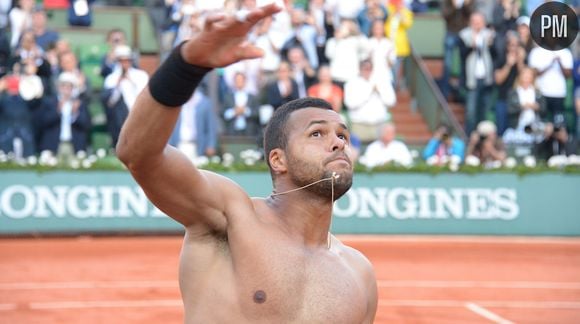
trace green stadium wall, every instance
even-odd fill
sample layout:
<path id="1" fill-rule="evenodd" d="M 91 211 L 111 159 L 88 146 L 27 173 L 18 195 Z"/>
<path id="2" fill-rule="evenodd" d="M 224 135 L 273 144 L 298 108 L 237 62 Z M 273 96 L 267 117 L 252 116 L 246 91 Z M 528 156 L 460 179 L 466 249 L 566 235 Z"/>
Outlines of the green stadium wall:
<path id="1" fill-rule="evenodd" d="M 443 174 L 435 175 L 410 173 L 412 174 L 357 174 L 352 189 L 335 204 L 332 229 L 335 234 L 426 234 L 576 236 L 580 235 L 580 175 L 549 173 L 520 176 L 514 174 L 488 173 L 475 175 L 459 174 Z M 158 210 L 148 201 L 142 191 L 127 173 L 112 171 L 93 171 L 61 172 L 3 171 L 0 175 L 0 235 L 88 234 L 93 233 L 169 233 L 182 231 L 180 226 Z M 267 196 L 271 190 L 271 181 L 268 173 L 229 173 L 225 174 L 241 185 L 252 196 Z"/>

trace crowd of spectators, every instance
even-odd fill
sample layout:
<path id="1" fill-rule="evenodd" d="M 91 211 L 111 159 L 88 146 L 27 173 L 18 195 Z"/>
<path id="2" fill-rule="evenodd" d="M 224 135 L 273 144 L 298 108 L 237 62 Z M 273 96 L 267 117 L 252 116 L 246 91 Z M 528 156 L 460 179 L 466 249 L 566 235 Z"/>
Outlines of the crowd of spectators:
<path id="1" fill-rule="evenodd" d="M 462 101 L 465 105 L 465 131 L 469 137 L 467 154 L 472 155 L 483 148 L 487 154 L 476 153 L 482 162 L 504 162 L 508 156 L 522 157 L 530 155 L 546 160 L 555 155 L 571 155 L 577 152 L 576 140 L 580 137 L 580 107 L 579 103 L 580 71 L 580 47 L 577 40 L 570 48 L 554 51 L 548 50 L 536 44 L 530 35 L 530 16 L 540 5 L 551 1 L 537 0 L 500 0 L 494 1 L 472 0 L 442 0 L 441 11 L 446 24 L 446 33 L 444 43 L 444 68 L 440 81 L 442 93 L 449 101 Z M 571 112 L 566 112 L 566 98 L 575 98 Z M 565 1 L 577 11 L 580 7 L 580 1 Z M 457 60 L 460 64 L 455 78 L 451 78 Z M 573 93 L 569 93 L 568 81 L 573 77 Z M 546 142 L 552 143 L 552 150 Z"/>
<path id="2" fill-rule="evenodd" d="M 290 100 L 310 96 L 326 99 L 351 127 L 354 150 L 360 162 L 370 167 L 391 163 L 410 166 L 416 157 L 398 137 L 390 111 L 397 105 L 397 93 L 407 90 L 402 63 L 412 53 L 407 33 L 413 24 L 414 15 L 427 9 L 424 0 L 278 0 L 284 10 L 260 22 L 247 38 L 265 52 L 263 58 L 241 62 L 209 72 L 183 110 L 169 142 L 192 157 L 220 155 L 219 136 L 243 138 L 261 146 L 263 128 L 274 110 Z M 484 164 L 503 162 L 507 156 L 505 144 L 517 143 L 532 146 L 539 157 L 575 151 L 573 135 L 567 135 L 564 116 L 565 77 L 580 75 L 573 67 L 575 57 L 569 49 L 553 53 L 534 46 L 525 27 L 529 20 L 521 16 L 517 1 L 442 0 L 440 6 L 448 27 L 445 39 L 445 67 L 440 86 L 445 97 L 454 100 L 464 95 L 465 104 L 467 144 L 453 134 L 451 127 L 442 124 L 435 130 L 422 155 L 429 164 L 463 163 L 466 156 L 476 157 Z M 17 0 L 12 7 L 5 5 L 11 1 L 0 0 L 0 150 L 24 157 L 50 151 L 64 163 L 77 153 L 91 150 L 91 115 L 88 107 L 94 98 L 90 80 L 83 73 L 73 45 L 47 26 L 47 13 L 32 0 Z M 105 116 L 113 153 L 122 126 L 138 94 L 148 84 L 148 74 L 139 68 L 139 53 L 128 46 L 123 30 L 113 29 L 105 36 L 109 51 L 102 57 L 101 72 L 103 86 L 98 98 Z M 208 14 L 217 9 L 231 13 L 250 9 L 263 4 L 261 0 L 167 0 L 146 2 L 157 30 L 161 61 L 179 44 L 199 32 Z M 461 69 L 456 84 L 452 78 L 453 54 L 457 49 L 460 53 Z M 487 120 L 493 91 L 497 91 L 494 121 Z M 88 8 L 73 8 L 73 14 L 89 14 L 94 1 L 84 1 Z M 127 5 L 131 2 L 110 2 L 115 5 Z"/>

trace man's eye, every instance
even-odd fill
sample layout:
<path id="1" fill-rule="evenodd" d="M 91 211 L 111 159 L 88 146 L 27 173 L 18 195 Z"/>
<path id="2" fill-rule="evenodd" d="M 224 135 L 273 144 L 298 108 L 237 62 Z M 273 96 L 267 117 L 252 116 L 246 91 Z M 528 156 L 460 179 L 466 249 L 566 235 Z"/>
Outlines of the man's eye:
<path id="1" fill-rule="evenodd" d="M 312 138 L 313 137 L 317 137 L 321 136 L 321 132 L 319 131 L 315 131 L 311 133 Z"/>

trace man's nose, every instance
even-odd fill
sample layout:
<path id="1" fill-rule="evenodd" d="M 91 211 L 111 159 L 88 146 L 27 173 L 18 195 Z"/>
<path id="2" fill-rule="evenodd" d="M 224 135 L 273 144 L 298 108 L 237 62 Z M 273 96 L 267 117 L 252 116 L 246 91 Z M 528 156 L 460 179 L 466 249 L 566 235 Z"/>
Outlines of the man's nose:
<path id="1" fill-rule="evenodd" d="M 333 136 L 332 149 L 332 151 L 343 150 L 344 150 L 346 143 L 345 144 L 345 139 L 341 138 L 338 136 Z"/>

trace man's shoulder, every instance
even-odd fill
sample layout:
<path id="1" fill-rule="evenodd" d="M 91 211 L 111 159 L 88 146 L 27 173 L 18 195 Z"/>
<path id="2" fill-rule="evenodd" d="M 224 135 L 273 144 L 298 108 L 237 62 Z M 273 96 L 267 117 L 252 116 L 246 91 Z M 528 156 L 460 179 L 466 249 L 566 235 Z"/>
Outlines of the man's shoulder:
<path id="1" fill-rule="evenodd" d="M 373 268 L 372 264 L 368 258 L 360 251 L 350 246 L 346 245 L 341 242 L 340 244 L 341 251 L 347 261 L 353 268 L 356 272 L 360 274 L 365 276 L 373 272 Z"/>

